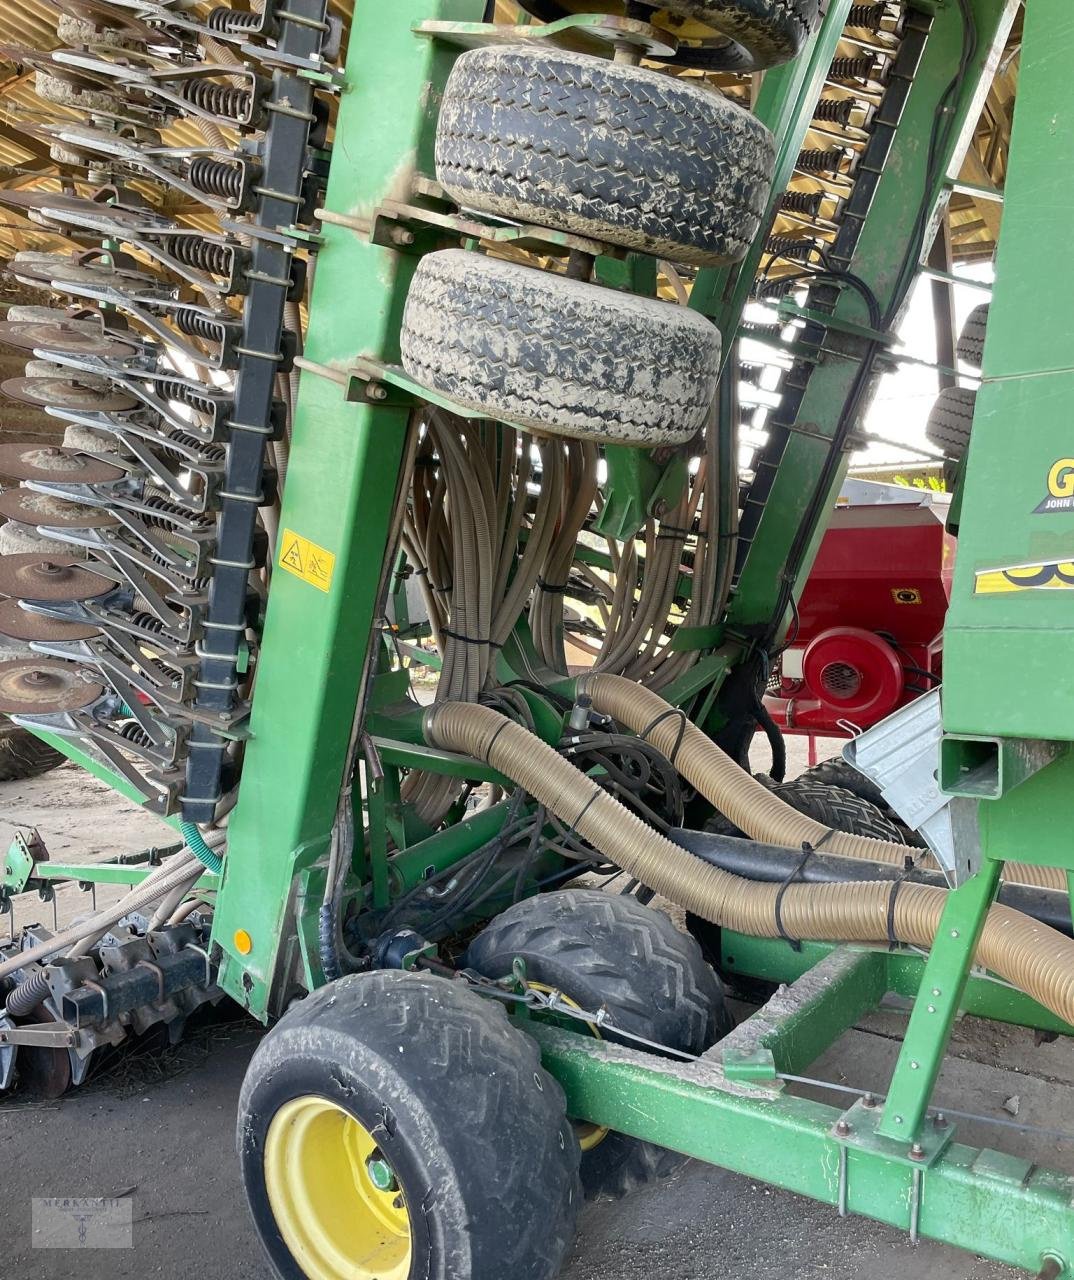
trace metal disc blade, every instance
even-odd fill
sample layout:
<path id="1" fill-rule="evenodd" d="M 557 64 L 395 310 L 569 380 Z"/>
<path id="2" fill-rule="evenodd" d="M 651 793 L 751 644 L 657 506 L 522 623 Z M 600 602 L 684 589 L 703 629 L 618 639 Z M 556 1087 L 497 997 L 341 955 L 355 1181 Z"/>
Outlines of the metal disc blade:
<path id="1" fill-rule="evenodd" d="M 70 502 L 23 488 L 14 488 L 0 494 L 0 515 L 7 519 L 39 527 L 86 529 L 110 527 L 118 523 L 117 518 L 104 509 L 74 502 Z"/>
<path id="2" fill-rule="evenodd" d="M 138 351 L 137 345 L 119 340 L 92 321 L 60 322 L 54 324 L 0 321 L 0 343 L 24 350 L 38 349 L 105 359 L 126 359 Z"/>
<path id="3" fill-rule="evenodd" d="M 78 710 L 91 704 L 104 694 L 104 686 L 93 681 L 86 669 L 65 662 L 43 659 L 27 659 L 0 665 L 0 713 L 12 715 L 45 715 Z"/>
<path id="4" fill-rule="evenodd" d="M 26 481 L 95 485 L 109 483 L 122 478 L 125 472 L 121 469 L 99 461 L 86 454 L 70 449 L 26 443 L 0 444 L 0 476 Z"/>
<path id="5" fill-rule="evenodd" d="M 75 380 L 47 377 L 6 379 L 0 386 L 0 392 L 12 399 L 33 405 L 101 412 L 124 412 L 136 408 L 139 402 L 136 398 L 119 390 L 105 391 L 80 385 Z"/>
<path id="6" fill-rule="evenodd" d="M 23 609 L 17 600 L 0 601 L 0 636 L 27 642 L 59 643 L 80 641 L 90 639 L 100 634 L 100 629 L 94 626 L 50 617 Z"/>
<path id="7" fill-rule="evenodd" d="M 37 552 L 29 552 L 0 556 L 0 596 L 49 603 L 58 603 L 91 600 L 111 592 L 117 586 L 111 580 L 88 569 L 85 561 Z"/>

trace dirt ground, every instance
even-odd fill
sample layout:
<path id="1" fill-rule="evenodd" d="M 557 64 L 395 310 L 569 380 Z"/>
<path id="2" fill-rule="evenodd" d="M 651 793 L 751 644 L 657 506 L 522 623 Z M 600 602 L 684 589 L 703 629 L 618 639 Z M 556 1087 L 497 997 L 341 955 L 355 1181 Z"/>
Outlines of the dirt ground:
<path id="1" fill-rule="evenodd" d="M 15 1280 L 59 1280 L 76 1272 L 84 1280 L 155 1276 L 224 1280 L 269 1280 L 247 1216 L 234 1157 L 233 1122 L 239 1087 L 260 1028 L 239 1019 L 204 1029 L 172 1051 L 127 1059 L 112 1072 L 58 1103 L 44 1103 L 17 1093 L 0 1098 L 0 1275 Z M 673 1180 L 619 1203 L 588 1206 L 562 1280 L 741 1280 L 761 1274 L 812 1280 L 1000 1280 L 1020 1273 L 934 1243 L 911 1245 L 905 1234 L 858 1219 L 840 1220 L 833 1209 L 694 1162 Z M 1009 1123 L 1016 1104 L 1019 1123 L 1074 1132 L 1074 1060 L 1065 1041 L 1035 1048 L 1031 1034 L 965 1020 L 958 1026 L 936 1102 Z M 169 830 L 70 766 L 32 783 L 0 785 L 0 850 L 5 849 L 13 828 L 37 825 L 56 859 L 92 860 L 115 852 L 169 842 Z M 128 1250 L 34 1249 L 30 1199 L 42 1196 L 130 1197 L 134 1247 Z M 846 1035 L 812 1070 L 819 1079 L 883 1091 L 898 1049 L 905 1014 L 885 1011 Z M 1074 1142 L 973 1122 L 959 1123 L 959 1140 L 976 1145 L 992 1145 L 1074 1174 Z M 50 921 L 51 907 L 26 897 L 17 901 L 16 922 Z M 88 909 L 88 897 L 68 888 L 59 897 L 61 920 Z"/>

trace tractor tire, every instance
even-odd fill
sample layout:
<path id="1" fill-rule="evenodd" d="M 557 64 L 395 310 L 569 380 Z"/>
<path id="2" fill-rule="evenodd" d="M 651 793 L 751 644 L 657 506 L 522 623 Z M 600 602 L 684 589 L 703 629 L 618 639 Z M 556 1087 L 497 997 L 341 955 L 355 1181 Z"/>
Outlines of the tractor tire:
<path id="1" fill-rule="evenodd" d="M 775 157 L 773 136 L 762 123 L 741 107 L 695 81 L 575 53 L 538 49 L 532 45 L 476 48 L 458 58 L 445 89 L 437 130 L 436 165 L 438 181 L 461 206 L 515 221 L 540 225 L 693 265 L 718 265 L 739 261 L 758 232 L 771 187 Z"/>
<path id="2" fill-rule="evenodd" d="M 26 780 L 44 775 L 65 762 L 66 757 L 26 730 L 0 719 L 0 783 Z"/>
<path id="3" fill-rule="evenodd" d="M 968 447 L 971 434 L 977 391 L 969 388 L 956 387 L 943 390 L 937 398 L 926 425 L 925 436 L 933 446 L 942 451 L 945 456 L 954 460 L 960 460 Z"/>
<path id="4" fill-rule="evenodd" d="M 799 812 L 835 830 L 897 843 L 905 843 L 904 833 L 876 804 L 848 789 L 819 780 L 808 773 L 788 782 L 773 785 L 765 776 L 758 777 L 775 795 Z M 716 812 L 704 823 L 704 830 L 716 834 L 749 838 L 724 815 Z"/>
<path id="5" fill-rule="evenodd" d="M 715 394 L 721 345 L 719 330 L 694 311 L 674 304 L 623 293 L 461 250 L 448 250 L 424 256 L 413 279 L 404 314 L 401 338 L 403 366 L 416 381 L 474 410 L 541 433 L 649 448 L 686 443 L 703 425 Z"/>
<path id="6" fill-rule="evenodd" d="M 707 71 L 756 72 L 782 64 L 798 55 L 815 26 L 819 10 L 818 0 L 642 0 L 657 10 L 653 17 L 656 24 L 684 40 L 675 56 L 666 60 L 670 65 Z M 578 2 L 566 5 L 557 0 L 521 0 L 522 7 L 545 22 L 556 21 L 574 12 L 588 11 L 588 7 Z M 718 38 L 694 40 L 691 33 L 679 31 L 682 17 L 697 19 L 720 34 Z"/>
<path id="7" fill-rule="evenodd" d="M 975 307 L 968 316 L 958 341 L 956 351 L 958 359 L 978 371 L 982 369 L 986 330 L 989 313 L 989 304 L 985 303 Z"/>
<path id="8" fill-rule="evenodd" d="M 581 889 L 548 893 L 523 901 L 493 920 L 470 944 L 466 965 L 497 981 L 511 974 L 515 957 L 525 960 L 528 981 L 557 991 L 585 1011 L 608 1010 L 612 1022 L 624 1030 L 681 1051 L 700 1054 L 731 1030 L 732 1024 L 720 982 L 692 938 L 680 931 L 665 914 L 626 896 Z M 581 1126 L 582 1181 L 587 1199 L 617 1199 L 654 1180 L 670 1176 L 688 1161 L 685 1156 L 617 1132 Z M 601 1029 L 603 1038 L 617 1040 L 611 1029 Z"/>
<path id="9" fill-rule="evenodd" d="M 906 844 L 917 847 L 927 847 L 926 842 L 910 827 L 906 825 L 898 814 L 886 801 L 880 788 L 852 765 L 839 756 L 814 765 L 801 775 L 799 780 L 807 780 L 839 788 L 856 795 L 862 800 L 872 805 L 899 830 Z"/>
<path id="10" fill-rule="evenodd" d="M 446 979 L 394 970 L 343 978 L 322 988 L 292 1008 L 256 1049 L 239 1100 L 237 1140 L 244 1186 L 255 1224 L 276 1275 L 287 1280 L 459 1280 L 553 1280 L 572 1240 L 581 1197 L 578 1175 L 579 1151 L 559 1084 L 542 1069 L 536 1043 L 511 1025 L 502 1006 Z"/>

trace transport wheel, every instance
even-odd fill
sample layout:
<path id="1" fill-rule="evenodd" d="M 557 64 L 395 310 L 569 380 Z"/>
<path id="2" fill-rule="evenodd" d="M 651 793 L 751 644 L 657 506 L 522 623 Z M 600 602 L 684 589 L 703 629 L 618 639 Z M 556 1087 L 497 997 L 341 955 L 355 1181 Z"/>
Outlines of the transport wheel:
<path id="1" fill-rule="evenodd" d="M 927 439 L 947 457 L 956 460 L 961 459 L 969 445 L 977 393 L 975 389 L 956 387 L 944 389 L 938 396 L 928 419 L 925 432 Z"/>
<path id="2" fill-rule="evenodd" d="M 510 1024 L 502 1006 L 448 980 L 398 971 L 349 976 L 320 989 L 289 1011 L 254 1053 L 240 1096 L 237 1135 L 243 1181 L 257 1229 L 277 1276 L 298 1280 L 553 1280 L 572 1238 L 581 1195 L 578 1174 L 579 1152 L 559 1085 L 542 1069 L 536 1044 Z"/>
<path id="3" fill-rule="evenodd" d="M 680 39 L 680 50 L 670 61 L 673 65 L 712 71 L 758 71 L 786 62 L 799 54 L 818 19 L 819 0 L 641 0 L 655 8 L 652 21 Z M 544 21 L 557 21 L 570 13 L 589 12 L 593 7 L 591 0 L 522 0 L 523 8 Z M 624 4 L 600 7 L 615 12 L 625 12 Z"/>
<path id="4" fill-rule="evenodd" d="M 982 369 L 984 348 L 989 311 L 989 304 L 985 303 L 975 307 L 968 316 L 958 341 L 956 350 L 957 358 L 977 370 Z"/>
<path id="5" fill-rule="evenodd" d="M 448 250 L 424 256 L 414 276 L 404 313 L 401 341 L 404 368 L 415 380 L 473 409 L 538 432 L 646 448 L 685 443 L 702 427 L 715 394 L 721 345 L 719 330 L 689 308 L 620 292 L 462 250 Z"/>
<path id="6" fill-rule="evenodd" d="M 818 780 L 806 774 L 788 782 L 768 785 L 773 793 L 799 812 L 837 831 L 905 844 L 904 833 L 877 805 L 848 789 Z M 712 833 L 743 837 L 744 833 L 722 814 L 716 813 L 706 821 L 704 829 Z"/>
<path id="7" fill-rule="evenodd" d="M 447 192 L 462 206 L 522 222 L 535 223 L 697 266 L 739 261 L 757 234 L 770 191 L 775 157 L 773 137 L 766 127 L 746 110 L 698 82 L 590 56 L 524 46 L 475 48 L 457 59 L 444 92 L 436 137 L 436 175 Z"/>
<path id="8" fill-rule="evenodd" d="M 49 772 L 65 762 L 66 757 L 47 745 L 33 734 L 4 720 L 0 720 L 0 783 L 34 778 Z"/>
<path id="9" fill-rule="evenodd" d="M 527 981 L 541 991 L 560 991 L 564 998 L 587 1012 L 607 1008 L 611 1022 L 622 1029 L 682 1051 L 700 1054 L 732 1029 L 721 984 L 692 938 L 678 930 L 665 914 L 634 899 L 597 890 L 576 889 L 544 894 L 523 901 L 497 917 L 470 943 L 466 965 L 497 981 L 511 974 L 515 958 L 525 960 Z M 651 1181 L 672 1175 L 688 1157 L 625 1135 L 579 1122 L 578 1136 L 582 1151 L 581 1177 L 587 1198 L 618 1198 Z M 593 1033 L 616 1041 L 610 1029 Z"/>

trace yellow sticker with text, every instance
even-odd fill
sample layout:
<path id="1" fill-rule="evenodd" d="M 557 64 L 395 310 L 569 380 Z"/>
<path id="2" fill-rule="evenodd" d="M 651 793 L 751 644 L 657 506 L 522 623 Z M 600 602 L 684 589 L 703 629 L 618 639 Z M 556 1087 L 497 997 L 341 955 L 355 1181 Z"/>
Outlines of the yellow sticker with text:
<path id="1" fill-rule="evenodd" d="M 282 533 L 280 554 L 278 563 L 281 568 L 322 591 L 329 592 L 332 580 L 336 557 L 333 553 L 302 537 L 286 528 Z"/>
<path id="2" fill-rule="evenodd" d="M 1039 591 L 1074 590 L 1074 561 L 1018 564 L 977 572 L 975 576 L 975 595 L 1002 594 L 1026 591 Z"/>

